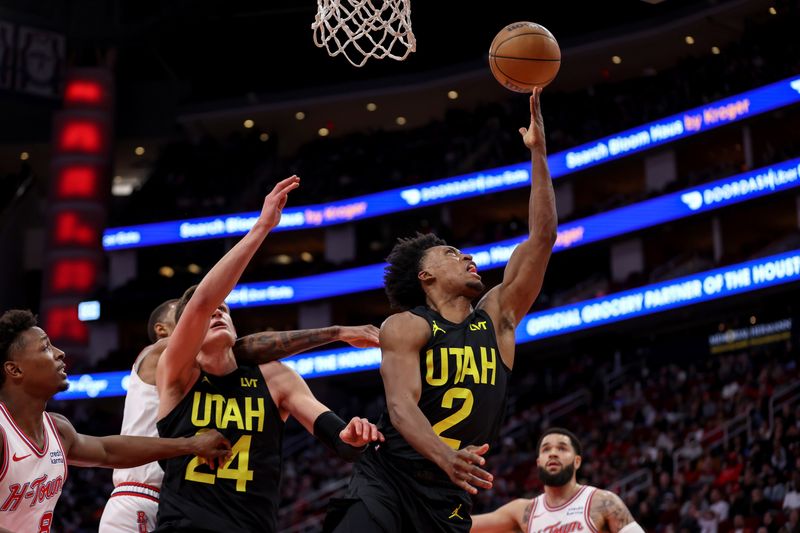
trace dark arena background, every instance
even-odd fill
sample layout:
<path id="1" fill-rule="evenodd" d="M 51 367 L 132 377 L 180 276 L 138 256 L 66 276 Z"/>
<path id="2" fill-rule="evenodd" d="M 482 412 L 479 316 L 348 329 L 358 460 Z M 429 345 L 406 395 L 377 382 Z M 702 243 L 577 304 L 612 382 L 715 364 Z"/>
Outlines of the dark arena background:
<path id="1" fill-rule="evenodd" d="M 618 493 L 646 532 L 800 532 L 800 380 L 797 348 L 800 313 L 800 4 L 783 0 L 629 0 L 587 3 L 495 1 L 411 0 L 411 19 L 418 48 L 403 61 L 371 58 L 361 69 L 314 46 L 311 27 L 317 6 L 307 0 L 268 0 L 243 2 L 8 0 L 0 2 L 0 283 L 1 309 L 30 308 L 66 355 L 71 388 L 50 402 L 47 409 L 67 415 L 81 432 L 98 435 L 119 433 L 129 366 L 147 341 L 147 318 L 152 308 L 196 283 L 248 228 L 274 182 L 296 173 L 303 181 L 228 300 L 239 333 L 372 323 L 377 326 L 392 313 L 382 288 L 382 264 L 397 237 L 432 232 L 473 255 L 487 286 L 498 284 L 511 251 L 526 233 L 530 161 L 517 129 L 528 124 L 528 98 L 500 87 L 488 68 L 487 53 L 494 34 L 511 21 L 532 20 L 549 28 L 562 48 L 562 69 L 541 97 L 559 219 L 558 237 L 541 293 L 517 331 L 517 354 L 501 436 L 486 457 L 496 485 L 474 497 L 474 513 L 492 510 L 516 497 L 533 497 L 543 491 L 535 469 L 537 435 L 552 424 L 569 428 L 583 440 L 584 460 L 577 479 Z M 319 532 L 328 502 L 343 492 L 352 468 L 291 421 L 285 437 L 279 523 L 281 532 Z M 346 420 L 358 413 L 375 422 L 384 406 L 379 350 L 336 344 L 290 359 L 317 396 Z M 52 532 L 95 531 L 112 487 L 110 470 L 72 468 L 57 508 Z"/>

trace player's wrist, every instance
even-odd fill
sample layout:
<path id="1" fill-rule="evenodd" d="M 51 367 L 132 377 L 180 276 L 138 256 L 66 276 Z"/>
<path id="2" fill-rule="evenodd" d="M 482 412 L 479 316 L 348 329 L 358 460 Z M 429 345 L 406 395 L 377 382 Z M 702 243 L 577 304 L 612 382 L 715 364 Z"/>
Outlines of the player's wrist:
<path id="1" fill-rule="evenodd" d="M 356 447 L 344 441 L 341 437 L 341 433 L 348 425 L 332 411 L 326 411 L 317 417 L 314 422 L 313 431 L 313 435 L 341 458 L 351 462 L 358 458 L 358 456 L 366 450 L 367 445 Z"/>
<path id="2" fill-rule="evenodd" d="M 441 446 L 437 446 L 432 458 L 433 462 L 445 472 L 449 472 L 456 456 L 457 452 L 443 443 L 437 438 L 437 440 Z"/>

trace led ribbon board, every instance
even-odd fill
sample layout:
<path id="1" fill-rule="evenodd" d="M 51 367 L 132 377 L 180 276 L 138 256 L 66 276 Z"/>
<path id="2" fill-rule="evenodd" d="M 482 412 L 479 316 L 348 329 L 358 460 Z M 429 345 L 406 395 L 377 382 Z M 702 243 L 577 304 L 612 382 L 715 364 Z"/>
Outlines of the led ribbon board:
<path id="1" fill-rule="evenodd" d="M 796 281 L 800 279 L 800 249 L 794 251 L 687 276 L 668 281 L 531 314 L 525 317 L 517 330 L 517 343 L 524 343 L 661 312 Z"/>
<path id="2" fill-rule="evenodd" d="M 794 251 L 687 276 L 668 281 L 527 315 L 516 330 L 516 343 L 521 344 L 662 312 L 800 280 L 800 249 Z M 302 354 L 283 360 L 305 378 L 311 378 L 380 368 L 380 348 L 361 349 L 350 348 Z M 124 395 L 127 390 L 129 371 L 96 374 L 86 374 L 69 378 L 70 389 L 55 396 L 55 400 L 70 400 Z"/>
<path id="3" fill-rule="evenodd" d="M 800 101 L 800 77 L 784 80 L 650 123 L 548 156 L 548 162 L 552 177 L 556 178 L 738 121 Z M 314 228 L 364 219 L 441 203 L 455 201 L 494 192 L 527 187 L 530 181 L 528 162 L 430 182 L 418 186 L 391 190 L 330 203 L 285 209 L 279 225 L 273 232 Z M 102 244 L 107 251 L 243 235 L 252 227 L 259 213 L 253 212 L 111 228 L 104 231 Z"/>
<path id="4" fill-rule="evenodd" d="M 560 225 L 554 253 L 679 219 L 794 188 L 800 185 L 800 158 L 784 162 L 602 213 Z M 231 309 L 301 302 L 382 288 L 385 263 L 362 267 L 300 278 L 275 281 L 249 283 L 237 285 L 226 300 Z M 526 238 L 522 236 L 503 241 L 465 249 L 473 258 L 479 269 L 490 269 L 505 266 L 515 247 Z"/>

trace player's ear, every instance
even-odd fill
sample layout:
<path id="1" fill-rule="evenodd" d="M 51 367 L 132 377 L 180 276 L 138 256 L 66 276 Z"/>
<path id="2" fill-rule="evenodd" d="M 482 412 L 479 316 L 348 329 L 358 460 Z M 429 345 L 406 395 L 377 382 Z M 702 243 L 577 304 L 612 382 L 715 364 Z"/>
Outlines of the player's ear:
<path id="1" fill-rule="evenodd" d="M 22 375 L 22 370 L 19 366 L 17 362 L 12 360 L 6 360 L 3 365 L 3 371 L 7 378 L 16 378 Z"/>
<path id="2" fill-rule="evenodd" d="M 418 279 L 421 281 L 426 282 L 424 281 L 429 281 L 434 278 L 434 275 L 429 272 L 426 270 L 421 270 L 418 274 Z"/>
<path id="3" fill-rule="evenodd" d="M 574 461 L 574 467 L 576 471 L 579 469 L 582 463 L 582 458 L 580 455 L 576 455 Z"/>
<path id="4" fill-rule="evenodd" d="M 154 327 L 154 331 L 157 339 L 168 337 L 171 333 L 167 325 L 161 322 L 157 322 Z"/>

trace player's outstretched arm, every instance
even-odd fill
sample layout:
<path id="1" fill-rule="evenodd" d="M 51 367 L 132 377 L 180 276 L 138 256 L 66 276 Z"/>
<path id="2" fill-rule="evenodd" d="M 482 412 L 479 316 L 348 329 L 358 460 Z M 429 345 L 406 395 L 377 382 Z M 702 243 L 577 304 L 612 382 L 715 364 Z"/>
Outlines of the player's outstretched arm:
<path id="1" fill-rule="evenodd" d="M 332 326 L 325 328 L 289 331 L 267 331 L 253 334 L 238 339 L 234 347 L 234 352 L 238 361 L 250 364 L 258 365 L 267 363 L 336 341 L 346 342 L 355 347 L 379 347 L 378 335 L 379 329 L 370 324 L 358 326 Z"/>
<path id="2" fill-rule="evenodd" d="M 501 319 L 501 324 L 515 328 L 530 309 L 541 289 L 546 268 L 557 237 L 557 217 L 553 187 L 547 161 L 544 127 L 540 104 L 541 88 L 535 88 L 530 98 L 530 124 L 528 128 L 519 128 L 523 141 L 530 151 L 532 160 L 532 179 L 528 218 L 529 232 L 528 238 L 516 247 L 505 269 L 502 284 L 488 292 L 479 306 L 487 306 L 489 313 Z"/>
<path id="3" fill-rule="evenodd" d="M 384 437 L 378 430 L 376 426 L 364 418 L 355 417 L 347 424 L 327 407 L 316 399 L 306 383 L 294 370 L 280 363 L 274 362 L 260 366 L 262 374 L 267 382 L 282 416 L 291 415 L 310 433 L 343 459 L 353 461 L 362 453 L 370 442 L 383 441 Z"/>
<path id="4" fill-rule="evenodd" d="M 472 515 L 472 522 L 471 533 L 491 533 L 526 532 L 527 524 L 531 507 L 531 499 L 519 499 L 512 501 L 489 513 Z"/>
<path id="5" fill-rule="evenodd" d="M 380 340 L 382 351 L 381 373 L 386 394 L 387 408 L 393 425 L 413 448 L 440 467 L 456 485 L 473 494 L 477 494 L 477 488 L 488 489 L 492 487 L 492 475 L 479 467 L 486 463 L 482 456 L 488 451 L 488 445 L 466 447 L 460 450 L 454 450 L 444 443 L 434 431 L 429 421 L 418 407 L 422 387 L 419 366 L 419 352 L 430 336 L 430 330 L 426 321 L 412 313 L 404 312 L 389 317 L 381 327 Z"/>
<path id="6" fill-rule="evenodd" d="M 215 462 L 220 464 L 228 458 L 231 448 L 230 442 L 215 430 L 209 430 L 187 438 L 166 438 L 126 436 L 119 435 L 100 437 L 79 434 L 63 415 L 51 413 L 62 441 L 69 464 L 86 467 L 129 468 L 159 460 L 184 455 L 198 455 L 214 468 Z"/>
<path id="7" fill-rule="evenodd" d="M 157 371 L 157 384 L 159 388 L 159 419 L 169 413 L 183 396 L 188 388 L 198 377 L 195 360 L 205 338 L 213 314 L 236 284 L 245 268 L 269 232 L 278 224 L 289 193 L 299 186 L 299 177 L 293 176 L 278 183 L 266 197 L 259 218 L 247 234 L 206 274 L 183 311 L 169 342 L 159 361 Z"/>
<path id="8" fill-rule="evenodd" d="M 605 490 L 597 490 L 591 501 L 590 516 L 594 524 L 598 531 L 607 531 L 611 533 L 644 533 L 644 530 L 635 521 L 632 515 L 622 500 L 615 493 Z"/>

